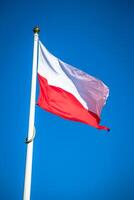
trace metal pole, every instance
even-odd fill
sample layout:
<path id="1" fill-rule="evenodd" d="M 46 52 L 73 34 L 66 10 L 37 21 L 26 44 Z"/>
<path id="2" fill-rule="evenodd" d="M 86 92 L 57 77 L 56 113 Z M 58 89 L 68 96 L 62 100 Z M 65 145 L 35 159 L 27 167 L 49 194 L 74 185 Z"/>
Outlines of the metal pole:
<path id="1" fill-rule="evenodd" d="M 29 142 L 27 142 L 27 150 L 26 161 L 25 174 L 24 187 L 23 200 L 30 200 L 31 184 L 32 166 L 33 148 L 33 140 L 30 139 L 33 137 L 34 131 L 34 125 L 35 109 L 35 105 L 36 89 L 36 85 L 37 67 L 37 59 L 38 41 L 38 35 L 40 31 L 41 30 L 37 27 L 36 26 L 33 30 L 34 34 L 34 40 L 33 57 L 32 75 L 31 88 L 31 93 L 30 106 L 29 117 L 29 121 L 28 136 L 27 141 L 31 141 Z"/>

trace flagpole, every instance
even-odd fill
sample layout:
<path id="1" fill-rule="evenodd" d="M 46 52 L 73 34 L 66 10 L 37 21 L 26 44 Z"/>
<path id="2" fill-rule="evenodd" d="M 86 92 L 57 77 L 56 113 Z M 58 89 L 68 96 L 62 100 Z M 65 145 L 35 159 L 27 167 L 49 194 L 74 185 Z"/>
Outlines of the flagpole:
<path id="1" fill-rule="evenodd" d="M 31 89 L 31 93 L 30 106 L 29 117 L 29 121 L 28 136 L 26 141 L 27 147 L 26 161 L 25 172 L 24 189 L 23 196 L 23 200 L 30 200 L 31 187 L 31 183 L 32 167 L 33 148 L 33 135 L 35 134 L 34 131 L 34 127 L 35 109 L 35 105 L 36 89 L 36 85 L 37 67 L 37 60 L 38 42 L 39 38 L 38 35 L 40 31 L 41 30 L 37 27 L 36 26 L 33 30 L 34 34 L 34 39 L 33 56 L 32 74 Z"/>

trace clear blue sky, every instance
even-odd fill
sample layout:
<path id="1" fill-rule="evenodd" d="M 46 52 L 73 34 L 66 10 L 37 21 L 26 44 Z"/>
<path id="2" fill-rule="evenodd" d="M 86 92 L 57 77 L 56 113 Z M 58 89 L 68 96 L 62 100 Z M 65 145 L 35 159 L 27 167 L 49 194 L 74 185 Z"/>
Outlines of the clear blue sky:
<path id="1" fill-rule="evenodd" d="M 126 0 L 110 0 L 106 1 L 94 0 L 80 0 L 76 1 L 66 0 L 58 1 L 47 0 L 25 1 L 27 0 L 14 1 L 0 0 L 0 34 L 1 38 L 0 45 L 0 92 L 1 96 L 0 101 L 1 108 L 0 115 L 0 200 L 22 200 L 24 176 L 26 149 L 24 142 L 27 135 L 29 109 L 32 60 L 33 38 L 32 28 L 37 24 L 41 27 L 40 39 L 52 53 L 64 61 L 71 64 L 104 81 L 110 87 L 110 95 L 106 105 L 102 113 L 102 124 L 106 125 L 111 128 L 111 132 L 99 131 L 87 125 L 80 123 L 65 120 L 36 107 L 36 117 L 35 121 L 36 129 L 36 137 L 34 145 L 33 170 L 32 183 L 31 200 L 134 200 L 134 129 L 134 91 L 133 87 L 134 69 L 134 61 L 133 57 L 134 47 L 134 2 Z"/>

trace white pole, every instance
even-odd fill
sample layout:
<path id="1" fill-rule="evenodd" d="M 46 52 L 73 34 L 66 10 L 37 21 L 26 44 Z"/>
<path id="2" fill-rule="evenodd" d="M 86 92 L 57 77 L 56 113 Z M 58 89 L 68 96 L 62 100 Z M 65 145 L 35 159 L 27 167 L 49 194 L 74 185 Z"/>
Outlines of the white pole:
<path id="1" fill-rule="evenodd" d="M 34 132 L 34 123 L 35 109 L 35 105 L 36 89 L 36 85 L 37 67 L 37 59 L 38 41 L 38 35 L 39 31 L 40 31 L 38 27 L 36 27 L 33 29 L 34 33 L 34 40 L 33 57 L 32 75 L 31 88 L 31 96 L 30 103 L 29 120 L 28 136 L 27 140 L 30 141 L 30 140 L 33 136 Z M 33 148 L 33 141 L 29 142 L 31 143 L 27 143 L 27 150 L 26 161 L 25 174 L 24 187 L 23 200 L 30 200 L 31 183 L 32 167 Z"/>

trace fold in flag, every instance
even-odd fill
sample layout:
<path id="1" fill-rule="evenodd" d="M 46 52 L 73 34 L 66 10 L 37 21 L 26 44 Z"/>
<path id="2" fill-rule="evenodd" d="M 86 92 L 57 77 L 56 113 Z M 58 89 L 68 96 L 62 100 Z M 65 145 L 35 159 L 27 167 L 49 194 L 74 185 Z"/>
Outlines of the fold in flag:
<path id="1" fill-rule="evenodd" d="M 39 40 L 39 46 L 38 69 L 38 77 L 40 90 L 37 105 L 49 112 L 53 113 L 66 119 L 82 122 L 92 126 L 96 128 L 106 130 L 110 129 L 105 126 L 99 125 L 100 121 L 100 116 L 102 108 L 105 103 L 109 93 L 108 87 L 101 81 L 91 76 L 80 70 L 65 63 L 51 54 L 43 45 Z"/>

